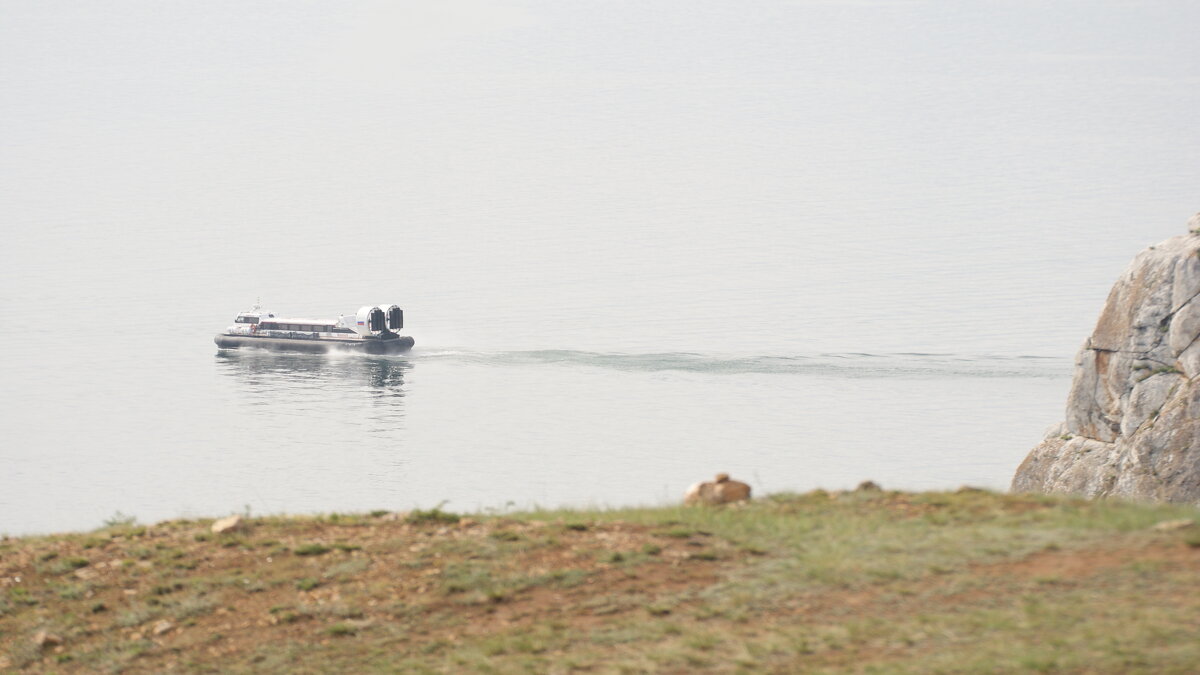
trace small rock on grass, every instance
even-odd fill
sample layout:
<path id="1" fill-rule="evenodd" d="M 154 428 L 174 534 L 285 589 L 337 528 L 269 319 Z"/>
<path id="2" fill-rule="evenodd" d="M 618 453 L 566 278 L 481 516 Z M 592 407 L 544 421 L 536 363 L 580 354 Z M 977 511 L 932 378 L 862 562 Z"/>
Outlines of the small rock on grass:
<path id="1" fill-rule="evenodd" d="M 243 523 L 240 515 L 235 515 L 217 520 L 212 524 L 211 529 L 212 533 L 217 534 L 234 531 L 240 529 Z"/>
<path id="2" fill-rule="evenodd" d="M 684 496 L 684 505 L 688 506 L 697 505 L 718 505 L 742 501 L 750 499 L 751 489 L 748 484 L 730 479 L 729 475 L 725 473 L 716 474 L 715 480 L 697 483 L 689 487 Z"/>
<path id="3" fill-rule="evenodd" d="M 1195 525 L 1195 521 L 1188 519 L 1180 519 L 1176 520 L 1162 521 L 1153 525 L 1151 529 L 1158 531 L 1173 531 L 1192 527 Z"/>
<path id="4" fill-rule="evenodd" d="M 34 636 L 34 643 L 40 648 L 45 648 L 63 644 L 63 639 L 57 635 L 44 630 L 37 632 Z"/>

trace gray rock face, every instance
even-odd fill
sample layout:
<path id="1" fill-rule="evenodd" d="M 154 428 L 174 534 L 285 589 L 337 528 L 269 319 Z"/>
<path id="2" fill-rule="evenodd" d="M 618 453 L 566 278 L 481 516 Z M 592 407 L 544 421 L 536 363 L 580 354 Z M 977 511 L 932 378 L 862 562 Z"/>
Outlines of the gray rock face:
<path id="1" fill-rule="evenodd" d="M 1200 217 L 1200 213 L 1189 221 L 1190 234 L 1171 238 L 1138 254 L 1111 291 L 1095 329 L 1078 353 L 1064 423 L 1052 429 L 1019 466 L 1011 484 L 1014 492 L 1056 492 L 1200 504 L 1200 368 Z"/>

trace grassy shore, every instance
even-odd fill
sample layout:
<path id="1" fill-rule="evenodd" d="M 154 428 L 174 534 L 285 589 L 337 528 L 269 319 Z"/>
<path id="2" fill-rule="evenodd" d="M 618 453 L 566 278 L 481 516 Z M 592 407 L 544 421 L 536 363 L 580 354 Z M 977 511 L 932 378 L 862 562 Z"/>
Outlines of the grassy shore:
<path id="1" fill-rule="evenodd" d="M 999 494 L 971 490 L 952 493 L 845 492 L 770 496 L 739 507 L 560 511 L 465 517 L 439 511 L 248 519 L 238 531 L 214 536 L 208 520 L 172 521 L 145 527 L 123 522 L 92 533 L 0 540 L 0 670 L 39 672 L 748 672 L 1195 672 L 1200 655 L 1200 512 L 1193 508 Z"/>

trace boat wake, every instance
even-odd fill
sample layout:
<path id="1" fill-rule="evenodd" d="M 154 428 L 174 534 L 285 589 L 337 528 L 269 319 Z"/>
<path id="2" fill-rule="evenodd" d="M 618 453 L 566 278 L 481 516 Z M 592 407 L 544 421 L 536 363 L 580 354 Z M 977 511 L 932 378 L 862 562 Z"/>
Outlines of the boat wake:
<path id="1" fill-rule="evenodd" d="M 632 372 L 683 372 L 713 374 L 754 374 L 862 377 L 942 377 L 947 376 L 990 377 L 1055 378 L 1069 377 L 1072 365 L 1069 358 L 1056 357 L 914 353 L 875 354 L 867 353 L 827 353 L 808 355 L 718 355 L 681 352 L 653 353 L 613 353 L 570 350 L 476 351 L 462 349 L 424 350 L 418 348 L 410 357 L 414 363 L 443 361 L 499 366 L 562 366 L 594 368 Z"/>

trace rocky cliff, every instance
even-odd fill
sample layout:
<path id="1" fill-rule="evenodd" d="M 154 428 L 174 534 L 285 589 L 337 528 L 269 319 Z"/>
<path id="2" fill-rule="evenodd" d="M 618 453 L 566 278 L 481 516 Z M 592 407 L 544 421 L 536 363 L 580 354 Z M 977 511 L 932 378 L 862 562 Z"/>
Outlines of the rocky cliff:
<path id="1" fill-rule="evenodd" d="M 1011 486 L 1014 492 L 1058 492 L 1200 504 L 1200 252 L 1200 217 L 1200 213 L 1189 221 L 1189 234 L 1172 238 L 1139 253 L 1111 290 L 1095 329 L 1078 354 L 1064 422 L 1049 433 L 1018 467 Z"/>

